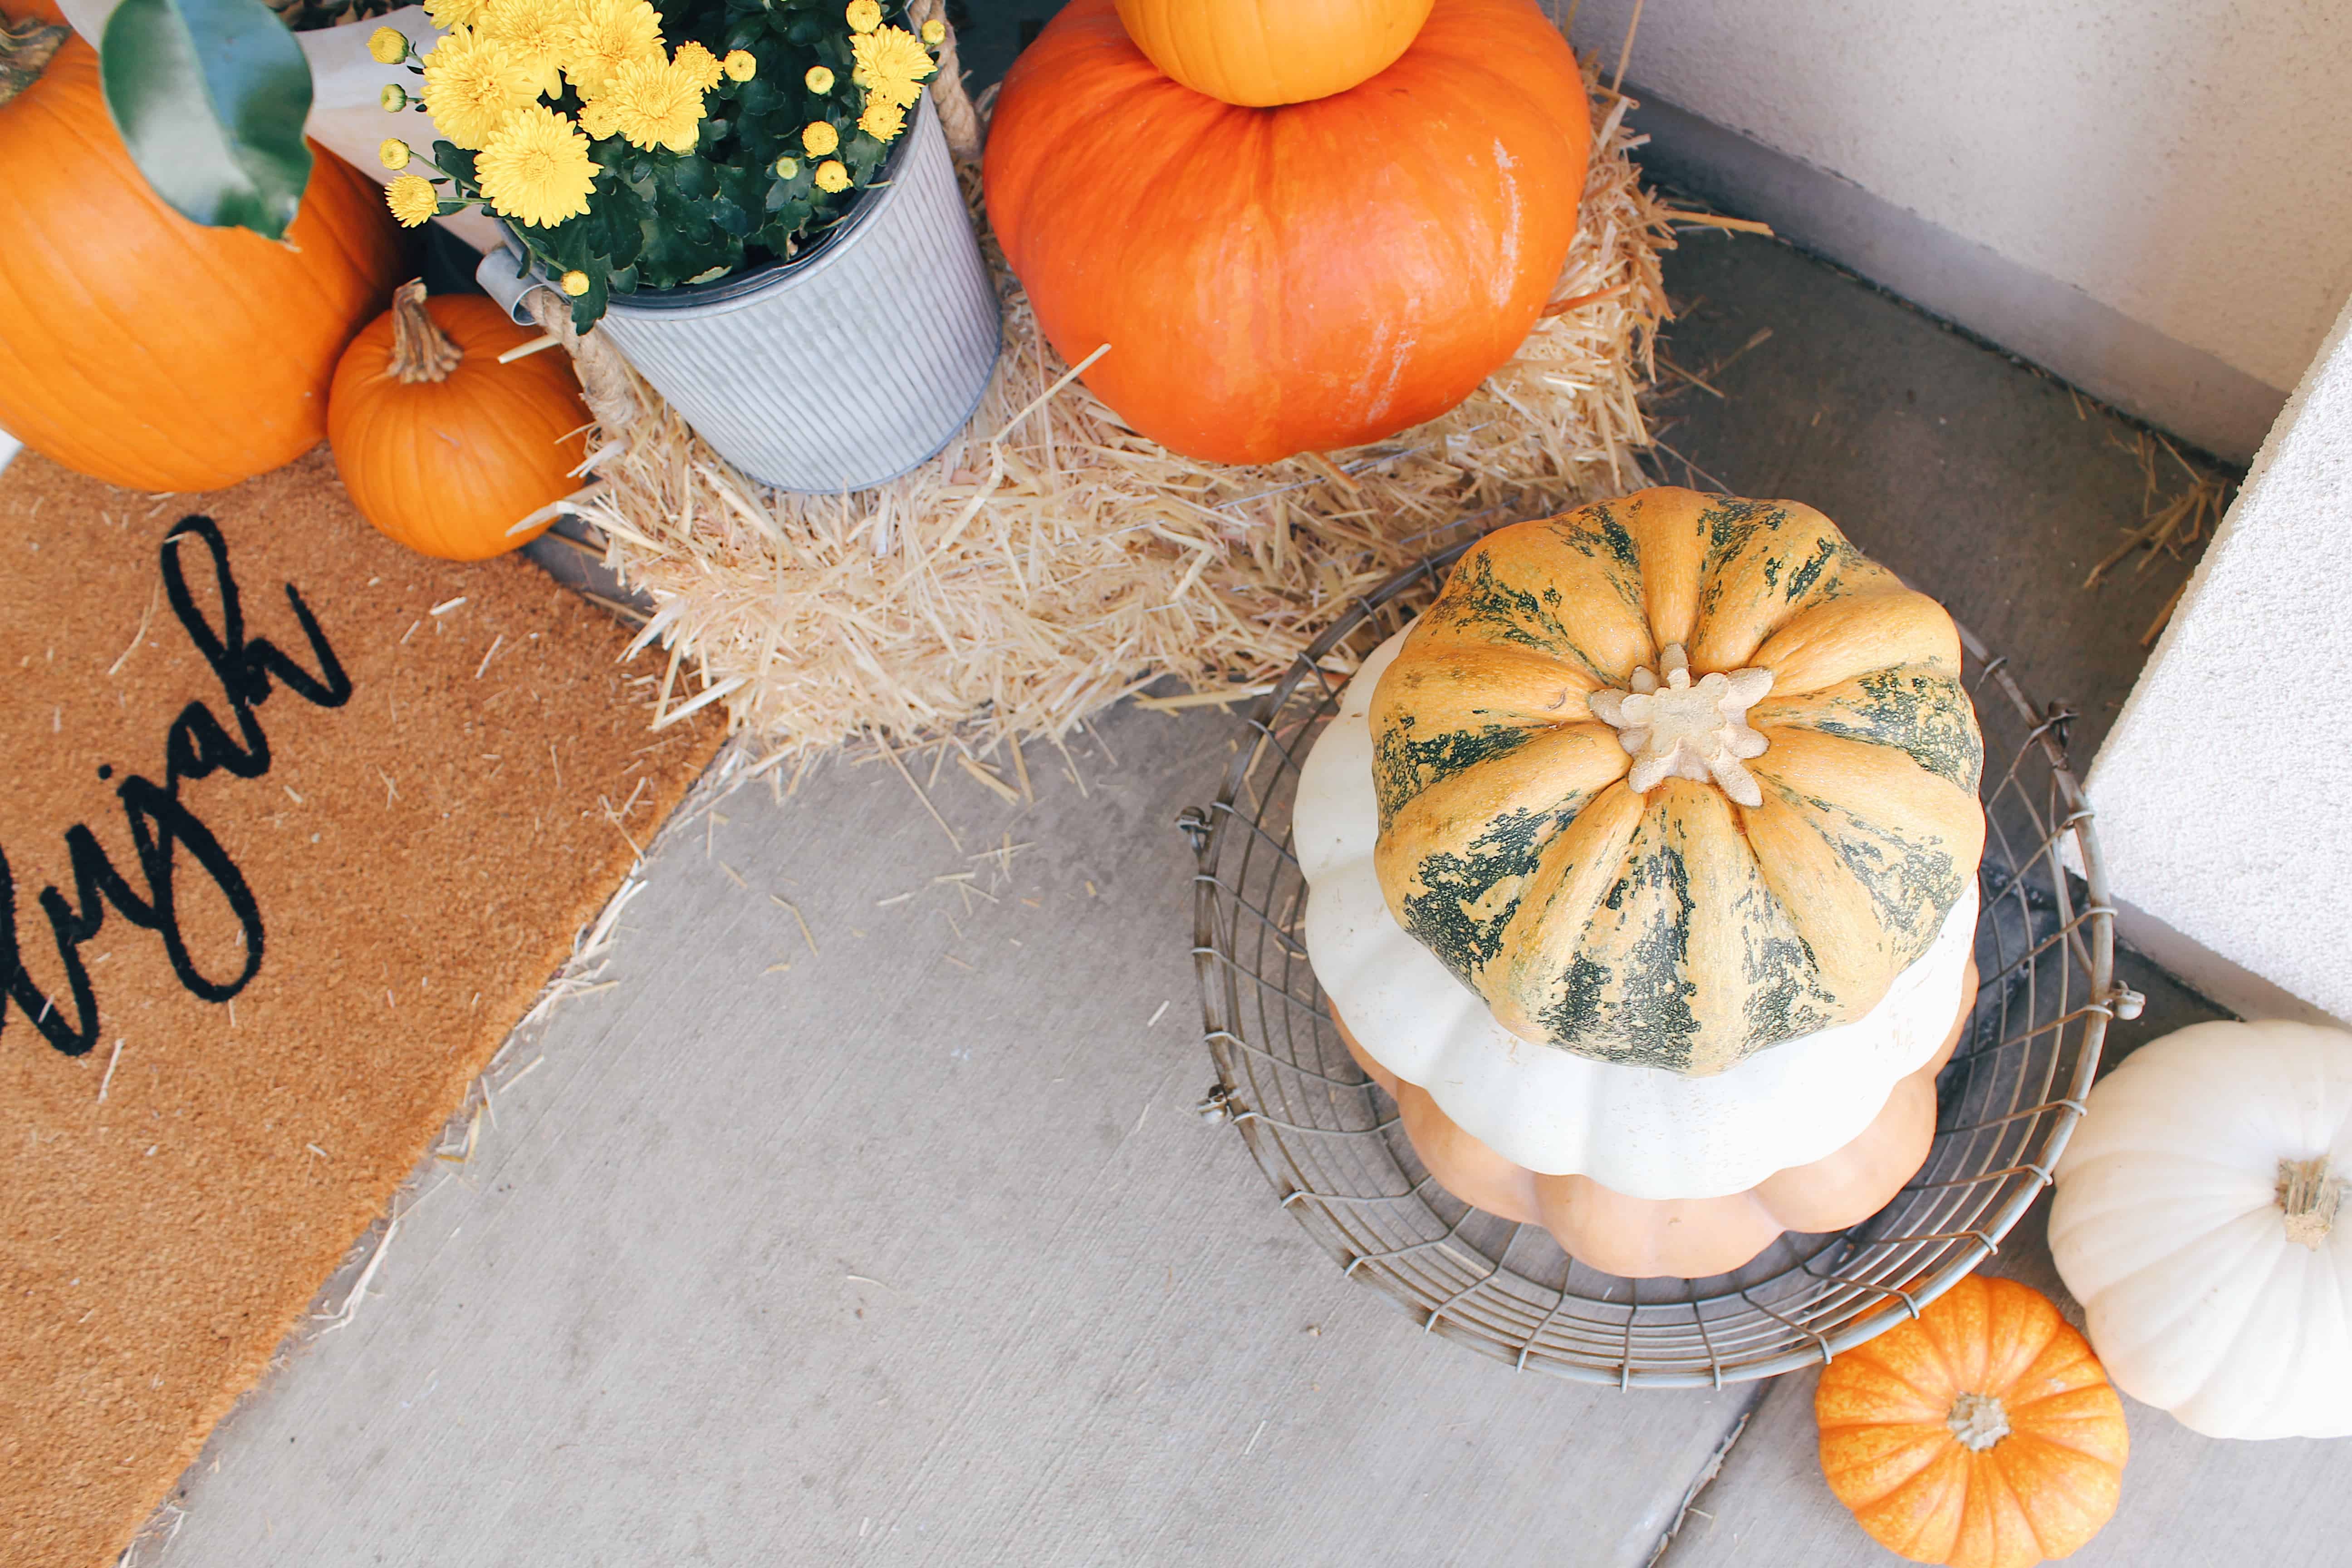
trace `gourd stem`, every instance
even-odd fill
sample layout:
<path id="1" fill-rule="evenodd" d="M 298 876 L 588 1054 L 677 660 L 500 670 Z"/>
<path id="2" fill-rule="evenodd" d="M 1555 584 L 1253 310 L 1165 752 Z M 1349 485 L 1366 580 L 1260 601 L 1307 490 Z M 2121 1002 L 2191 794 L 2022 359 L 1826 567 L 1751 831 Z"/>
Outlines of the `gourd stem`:
<path id="1" fill-rule="evenodd" d="M 1958 1440 L 1973 1453 L 1989 1449 L 2011 1434 L 2011 1428 L 2003 1405 L 1997 1396 L 1969 1392 L 1958 1394 L 1948 1411 L 1946 1423 Z"/>
<path id="2" fill-rule="evenodd" d="M 464 350 L 437 327 L 426 307 L 427 291 L 421 279 L 412 279 L 397 288 L 393 296 L 394 343 L 385 372 L 405 384 L 437 383 L 446 380 L 464 358 Z"/>
<path id="3" fill-rule="evenodd" d="M 4 107 L 39 79 L 57 52 L 71 35 L 71 28 L 30 18 L 12 24 L 0 17 L 0 107 Z"/>
<path id="4" fill-rule="evenodd" d="M 2340 1201 L 2343 1183 L 2332 1177 L 2327 1159 L 2324 1156 L 2302 1161 L 2281 1160 L 2278 1166 L 2276 1201 L 2284 1213 L 2284 1229 L 2289 1241 L 2317 1250 L 2332 1230 Z"/>

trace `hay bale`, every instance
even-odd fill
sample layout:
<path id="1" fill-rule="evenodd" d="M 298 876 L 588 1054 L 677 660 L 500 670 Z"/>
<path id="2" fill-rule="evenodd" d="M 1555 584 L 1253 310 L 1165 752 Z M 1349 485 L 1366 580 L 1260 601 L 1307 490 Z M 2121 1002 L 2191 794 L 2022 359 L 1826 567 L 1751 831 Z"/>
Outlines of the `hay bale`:
<path id="1" fill-rule="evenodd" d="M 1648 483 L 1632 456 L 1651 440 L 1638 396 L 1653 377 L 1653 334 L 1667 310 L 1658 267 L 1676 215 L 1637 181 L 1624 100 L 1587 70 L 1596 131 L 1579 234 L 1543 318 L 1516 357 L 1454 412 L 1382 442 L 1262 467 L 1229 468 L 1186 459 L 1133 433 L 1078 382 L 1045 340 L 982 218 L 977 168 L 964 166 L 965 187 L 1004 307 L 1004 354 L 974 421 L 939 457 L 894 483 L 841 497 L 772 492 L 735 472 L 631 374 L 635 406 L 615 408 L 608 381 L 591 451 L 599 479 L 580 510 L 604 536 L 608 564 L 656 606 L 639 641 L 669 648 L 669 710 L 715 700 L 778 762 L 866 734 L 903 746 L 957 735 L 968 745 L 1065 734 L 1089 712 L 1171 675 L 1208 700 L 1230 699 L 1290 665 L 1339 605 L 1427 552 L 1464 535 Z M 699 690 L 675 679 L 683 660 Z"/>

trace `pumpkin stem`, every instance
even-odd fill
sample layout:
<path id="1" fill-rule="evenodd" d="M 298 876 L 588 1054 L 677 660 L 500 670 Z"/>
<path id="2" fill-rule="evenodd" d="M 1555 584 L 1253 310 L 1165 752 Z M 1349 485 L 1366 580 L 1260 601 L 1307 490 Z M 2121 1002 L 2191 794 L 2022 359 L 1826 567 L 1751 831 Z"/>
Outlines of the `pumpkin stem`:
<path id="1" fill-rule="evenodd" d="M 1963 1393 L 1956 1397 L 1948 1414 L 1947 1424 L 1958 1440 L 1973 1453 L 1989 1449 L 2011 1432 L 2004 1406 L 1995 1395 Z"/>
<path id="2" fill-rule="evenodd" d="M 399 286 L 393 295 L 394 343 L 385 372 L 408 384 L 445 381 L 464 359 L 464 350 L 437 327 L 426 307 L 427 291 L 420 278 Z"/>
<path id="3" fill-rule="evenodd" d="M 13 24 L 0 17 L 0 106 L 5 106 L 37 80 L 60 47 L 73 34 L 69 27 L 29 18 Z"/>
<path id="4" fill-rule="evenodd" d="M 2316 1251 L 2333 1228 L 2344 1184 L 2331 1176 L 2328 1160 L 2324 1156 L 2302 1161 L 2281 1160 L 2278 1166 L 2276 1201 L 2285 1214 L 2284 1226 L 2287 1239 Z"/>

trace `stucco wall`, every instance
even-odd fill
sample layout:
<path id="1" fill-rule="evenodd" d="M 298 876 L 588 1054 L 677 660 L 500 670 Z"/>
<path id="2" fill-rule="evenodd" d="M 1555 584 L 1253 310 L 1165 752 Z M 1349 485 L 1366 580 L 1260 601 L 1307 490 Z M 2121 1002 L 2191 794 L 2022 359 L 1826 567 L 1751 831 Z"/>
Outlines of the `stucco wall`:
<path id="1" fill-rule="evenodd" d="M 2352 8 L 2338 0 L 1992 0 L 1972 5 L 1820 0 L 1647 0 L 1627 78 L 1677 105 L 1835 175 L 2281 390 L 2294 385 L 2352 285 L 2352 116 L 2343 110 L 2352 69 Z M 1581 0 L 1571 31 L 1576 43 L 1614 62 L 1633 0 Z M 2000 338 L 1999 323 L 1968 323 Z"/>
<path id="2" fill-rule="evenodd" d="M 2345 584 L 2352 582 L 2352 307 L 2347 308 L 2272 434 L 2086 780 L 2116 895 L 2184 937 L 2337 1017 L 2352 1021 L 2352 621 L 2345 615 Z M 2194 953 L 2159 951 L 2157 955 L 2227 1002 L 2244 1006 L 2226 973 L 2199 973 Z"/>

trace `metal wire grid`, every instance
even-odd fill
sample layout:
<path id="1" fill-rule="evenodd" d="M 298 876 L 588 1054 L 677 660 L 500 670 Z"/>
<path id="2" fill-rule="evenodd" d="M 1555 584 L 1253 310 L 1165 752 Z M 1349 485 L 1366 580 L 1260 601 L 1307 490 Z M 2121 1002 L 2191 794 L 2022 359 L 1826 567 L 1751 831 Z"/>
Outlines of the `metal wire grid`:
<path id="1" fill-rule="evenodd" d="M 1824 1362 L 1917 1310 L 1990 1256 L 2047 1182 L 2093 1079 L 2109 1018 L 2136 1016 L 2141 999 L 2113 983 L 2112 913 L 2090 810 L 2064 758 L 2065 710 L 2033 706 L 1998 658 L 1962 627 L 1966 673 L 1986 736 L 1988 837 L 1976 950 L 1982 988 L 1958 1049 L 1938 1079 L 1938 1128 L 1924 1169 L 1882 1212 L 1843 1234 L 1787 1235 L 1738 1273 L 1697 1280 L 1614 1278 L 1570 1259 L 1540 1226 L 1507 1221 L 1461 1204 L 1430 1178 L 1402 1132 L 1393 1103 L 1360 1073 L 1339 1039 L 1299 938 L 1307 892 L 1292 847 L 1290 812 L 1299 768 L 1357 663 L 1427 603 L 1466 543 L 1423 561 L 1354 605 L 1256 706 L 1221 798 L 1180 821 L 1197 850 L 1195 957 L 1208 1046 L 1219 1077 L 1202 1110 L 1234 1121 L 1288 1209 L 1356 1277 L 1389 1294 L 1433 1331 L 1525 1369 L 1622 1386 L 1718 1386 Z M 2079 876 L 2070 876 L 2060 846 L 2071 837 Z"/>

